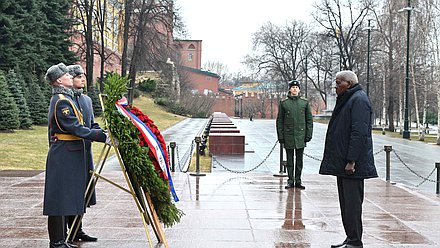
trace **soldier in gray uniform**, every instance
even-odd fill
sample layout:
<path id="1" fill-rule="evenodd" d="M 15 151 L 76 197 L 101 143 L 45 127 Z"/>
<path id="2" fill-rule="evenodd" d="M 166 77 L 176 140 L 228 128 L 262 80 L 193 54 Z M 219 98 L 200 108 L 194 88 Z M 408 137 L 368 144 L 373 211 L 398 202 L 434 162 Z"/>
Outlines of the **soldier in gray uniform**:
<path id="1" fill-rule="evenodd" d="M 72 76 L 68 72 L 67 66 L 62 63 L 51 66 L 47 71 L 45 77 L 46 81 L 52 85 L 52 97 L 50 103 L 48 117 L 48 133 L 50 141 L 50 145 L 46 163 L 43 214 L 48 216 L 48 230 L 51 248 L 68 248 L 75 247 L 65 241 L 65 220 L 64 216 L 81 215 L 85 213 L 85 204 L 84 197 L 87 184 L 88 169 L 86 163 L 85 140 L 104 142 L 108 141 L 108 136 L 100 129 L 91 129 L 85 126 L 82 113 L 74 100 L 74 94 L 72 90 L 73 84 Z"/>
<path id="2" fill-rule="evenodd" d="M 84 122 L 84 126 L 85 126 L 91 129 L 100 129 L 99 124 L 95 122 L 94 118 L 93 107 L 91 98 L 83 93 L 83 89 L 86 84 L 86 79 L 85 74 L 83 68 L 79 65 L 71 65 L 67 66 L 69 74 L 73 76 L 73 86 L 74 98 L 83 115 Z M 92 142 L 89 140 L 84 140 L 85 145 L 86 157 L 86 161 L 87 167 L 89 172 L 94 170 L 93 158 L 92 151 Z M 85 241 L 94 242 L 99 240 L 95 237 L 90 236 L 83 231 L 82 226 L 82 221 L 80 221 L 78 231 L 75 237 L 74 241 Z M 87 194 L 91 194 L 89 205 L 96 205 L 96 197 L 95 190 L 93 189 Z M 76 216 L 67 216 L 67 222 L 69 229 L 74 229 L 73 223 Z M 88 173 L 88 178 L 87 182 L 89 182 L 91 177 L 91 173 Z"/>
<path id="3" fill-rule="evenodd" d="M 301 180 L 301 176 L 303 165 L 303 154 L 306 143 L 312 139 L 313 125 L 313 119 L 308 100 L 299 96 L 300 88 L 300 83 L 295 80 L 289 82 L 289 91 L 287 97 L 279 103 L 278 113 L 276 121 L 277 133 L 278 139 L 280 143 L 284 143 L 284 147 L 287 155 L 287 161 L 288 183 L 285 187 L 287 189 L 294 188 L 305 189 Z M 294 164 L 294 155 L 296 156 L 295 165 Z"/>

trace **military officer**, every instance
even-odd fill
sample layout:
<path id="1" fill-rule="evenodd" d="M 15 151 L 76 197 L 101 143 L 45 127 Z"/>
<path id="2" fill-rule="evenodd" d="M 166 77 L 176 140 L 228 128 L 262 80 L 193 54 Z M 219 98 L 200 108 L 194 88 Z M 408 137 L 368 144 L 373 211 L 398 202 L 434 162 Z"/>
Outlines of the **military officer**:
<path id="1" fill-rule="evenodd" d="M 99 124 L 95 122 L 94 118 L 93 107 L 91 98 L 83 93 L 83 89 L 86 84 L 86 79 L 85 74 L 83 68 L 79 65 L 70 65 L 66 67 L 69 69 L 69 74 L 73 76 L 73 88 L 74 96 L 75 100 L 83 115 L 84 122 L 84 126 L 85 126 L 91 129 L 100 129 Z M 94 170 L 92 150 L 92 144 L 90 140 L 84 140 L 85 146 L 86 158 L 86 162 L 88 170 L 90 172 Z M 79 242 L 79 240 L 93 242 L 97 241 L 97 238 L 90 236 L 83 231 L 82 226 L 82 219 L 79 223 L 78 230 L 74 240 Z M 96 197 L 95 190 L 93 189 L 88 193 L 91 194 L 89 205 L 96 205 Z M 73 223 L 75 219 L 75 216 L 67 216 L 67 224 L 70 229 L 74 228 Z M 89 182 L 91 177 L 90 173 L 88 173 L 88 177 L 87 182 Z"/>
<path id="2" fill-rule="evenodd" d="M 65 220 L 64 216 L 81 215 L 85 212 L 85 204 L 84 197 L 87 184 L 87 176 L 88 170 L 86 164 L 85 144 L 83 140 L 89 140 L 103 142 L 109 139 L 102 129 L 90 129 L 84 125 L 83 115 L 74 100 L 74 94 L 72 90 L 73 84 L 72 76 L 68 72 L 67 66 L 62 63 L 51 66 L 47 71 L 45 77 L 46 81 L 52 85 L 52 97 L 50 103 L 48 117 L 48 133 L 50 141 L 50 145 L 46 163 L 45 182 L 43 214 L 48 216 L 48 230 L 51 248 L 66 248 L 75 247 L 65 241 Z"/>
<path id="3" fill-rule="evenodd" d="M 279 102 L 278 113 L 276 121 L 277 134 L 279 142 L 284 144 L 287 156 L 288 185 L 284 187 L 287 189 L 292 188 L 306 189 L 301 180 L 301 174 L 303 166 L 303 155 L 305 144 L 312 139 L 313 125 L 313 119 L 308 100 L 299 96 L 300 90 L 300 83 L 294 79 L 288 83 L 289 91 L 287 97 Z M 294 167 L 294 154 L 296 158 Z"/>

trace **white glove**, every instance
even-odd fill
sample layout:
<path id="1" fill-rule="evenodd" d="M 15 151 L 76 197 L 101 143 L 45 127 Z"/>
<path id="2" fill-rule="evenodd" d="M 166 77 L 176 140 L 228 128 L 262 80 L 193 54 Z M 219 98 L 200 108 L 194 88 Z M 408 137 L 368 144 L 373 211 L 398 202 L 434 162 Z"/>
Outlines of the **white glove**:
<path id="1" fill-rule="evenodd" d="M 111 146 L 112 144 L 110 137 L 110 135 L 106 132 L 105 131 L 106 139 L 105 144 L 106 142 L 106 144 Z"/>
<path id="2" fill-rule="evenodd" d="M 106 133 L 106 139 L 105 143 L 108 145 L 112 146 L 112 142 L 111 141 L 110 136 L 106 131 L 105 135 Z M 117 147 L 119 144 L 118 140 L 114 137 L 113 138 L 114 142 Z"/>

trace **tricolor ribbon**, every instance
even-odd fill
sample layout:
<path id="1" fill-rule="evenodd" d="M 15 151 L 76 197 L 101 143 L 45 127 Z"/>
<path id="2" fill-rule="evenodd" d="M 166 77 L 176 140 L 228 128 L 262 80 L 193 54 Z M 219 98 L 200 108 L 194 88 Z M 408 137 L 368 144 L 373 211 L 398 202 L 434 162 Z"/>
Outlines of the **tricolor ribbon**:
<path id="1" fill-rule="evenodd" d="M 179 200 L 175 191 L 169 167 L 169 163 L 166 155 L 156 137 L 147 125 L 138 119 L 134 114 L 127 110 L 123 107 L 129 105 L 127 100 L 124 96 L 121 100 L 117 101 L 116 105 L 117 109 L 120 113 L 131 121 L 141 133 L 148 145 L 154 156 L 158 162 L 162 171 L 166 172 L 163 177 L 169 181 L 170 190 L 173 196 L 175 202 L 178 202 Z"/>

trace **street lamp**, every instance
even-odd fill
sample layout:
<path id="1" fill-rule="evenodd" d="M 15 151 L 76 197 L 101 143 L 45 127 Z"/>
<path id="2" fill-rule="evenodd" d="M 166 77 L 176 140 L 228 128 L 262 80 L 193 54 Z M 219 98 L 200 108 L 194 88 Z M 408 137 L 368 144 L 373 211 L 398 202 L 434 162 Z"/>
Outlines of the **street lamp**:
<path id="1" fill-rule="evenodd" d="M 368 22 L 368 27 L 366 28 L 368 31 L 367 48 L 367 77 L 366 90 L 367 96 L 369 96 L 369 92 L 370 78 L 370 46 L 371 30 L 372 28 L 370 24 L 371 24 L 371 19 L 369 19 Z"/>
<path id="2" fill-rule="evenodd" d="M 404 127 L 403 136 L 401 136 L 405 139 L 410 139 L 409 122 L 408 118 L 409 94 L 409 57 L 410 35 L 410 21 L 411 11 L 415 9 L 412 7 L 410 1 L 412 0 L 408 0 L 407 3 L 407 7 L 400 9 L 399 12 L 407 11 L 408 14 L 407 19 L 407 33 L 406 62 L 406 66 L 405 87 L 405 97 L 404 118 Z"/>

